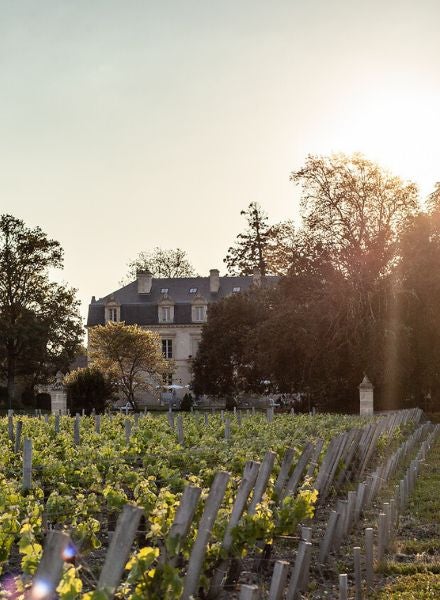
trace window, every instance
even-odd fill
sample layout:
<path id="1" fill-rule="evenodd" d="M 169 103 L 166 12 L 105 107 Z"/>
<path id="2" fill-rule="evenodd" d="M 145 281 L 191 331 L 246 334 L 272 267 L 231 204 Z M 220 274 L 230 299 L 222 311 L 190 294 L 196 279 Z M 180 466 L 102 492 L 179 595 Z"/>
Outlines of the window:
<path id="1" fill-rule="evenodd" d="M 167 294 L 169 290 L 169 288 L 161 288 L 160 292 L 162 293 L 160 294 Z"/>
<path id="2" fill-rule="evenodd" d="M 110 306 L 106 308 L 106 322 L 110 321 L 114 322 L 118 322 L 120 319 L 120 307 Z"/>
<path id="3" fill-rule="evenodd" d="M 241 288 L 239 287 L 233 287 L 233 288 L 232 292 L 235 293 L 239 293 Z"/>
<path id="4" fill-rule="evenodd" d="M 171 307 L 167 306 L 163 306 L 165 307 L 161 307 L 160 312 L 160 321 L 163 322 L 171 322 Z"/>
<path id="5" fill-rule="evenodd" d="M 197 289 L 199 288 L 194 287 L 192 288 L 190 288 L 189 291 L 190 294 L 194 294 L 197 293 Z"/>
<path id="6" fill-rule="evenodd" d="M 201 322 L 205 321 L 205 316 L 206 312 L 205 310 L 205 306 L 196 306 L 194 307 L 193 308 L 193 321 Z"/>
<path id="7" fill-rule="evenodd" d="M 162 352 L 163 356 L 167 359 L 172 359 L 173 357 L 173 340 L 171 339 L 162 339 Z"/>

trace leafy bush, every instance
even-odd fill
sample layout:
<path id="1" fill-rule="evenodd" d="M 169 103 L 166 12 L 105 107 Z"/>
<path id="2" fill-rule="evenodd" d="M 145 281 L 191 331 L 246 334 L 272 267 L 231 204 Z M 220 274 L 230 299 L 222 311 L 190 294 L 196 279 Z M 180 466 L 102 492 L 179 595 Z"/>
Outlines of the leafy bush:
<path id="1" fill-rule="evenodd" d="M 80 368 L 73 371 L 66 376 L 65 381 L 69 406 L 71 410 L 84 409 L 90 411 L 94 409 L 98 412 L 104 411 L 107 403 L 110 399 L 112 394 L 112 387 L 101 371 L 93 367 Z"/>

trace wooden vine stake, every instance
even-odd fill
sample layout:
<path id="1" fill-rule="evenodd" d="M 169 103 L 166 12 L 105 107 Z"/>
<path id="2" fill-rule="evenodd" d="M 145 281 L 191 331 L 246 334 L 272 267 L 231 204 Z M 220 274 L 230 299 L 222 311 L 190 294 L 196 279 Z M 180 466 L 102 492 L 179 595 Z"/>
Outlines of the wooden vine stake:
<path id="1" fill-rule="evenodd" d="M 289 562 L 281 560 L 275 562 L 271 583 L 269 594 L 269 600 L 282 600 L 287 578 L 289 567 Z"/>
<path id="2" fill-rule="evenodd" d="M 43 554 L 33 581 L 29 596 L 30 599 L 47 600 L 51 599 L 55 596 L 55 592 L 62 575 L 64 562 L 65 552 L 70 542 L 69 536 L 63 532 L 55 531 L 50 531 L 47 536 Z"/>
<path id="3" fill-rule="evenodd" d="M 107 598 L 113 598 L 114 592 L 120 581 L 136 534 L 143 511 L 140 507 L 125 505 L 117 523 L 116 529 L 111 541 L 100 576 L 97 589 L 106 594 Z"/>
<path id="4" fill-rule="evenodd" d="M 186 486 L 175 515 L 174 521 L 170 529 L 168 539 L 176 541 L 176 550 L 174 555 L 169 558 L 168 562 L 171 566 L 175 566 L 178 556 L 180 543 L 187 535 L 191 525 L 200 496 L 202 490 L 200 487 L 192 486 Z"/>
<path id="5" fill-rule="evenodd" d="M 246 585 L 242 584 L 240 588 L 240 593 L 239 600 L 257 600 L 259 595 L 259 590 L 258 586 L 254 585 Z"/>
<path id="6" fill-rule="evenodd" d="M 18 454 L 20 450 L 21 441 L 22 429 L 23 424 L 22 421 L 18 421 L 17 423 L 15 435 L 15 446 L 14 448 L 15 454 Z"/>
<path id="7" fill-rule="evenodd" d="M 23 489 L 26 490 L 31 489 L 32 485 L 32 440 L 28 438 L 25 438 L 23 444 Z"/>
<path id="8" fill-rule="evenodd" d="M 215 520 L 226 490 L 230 475 L 228 472 L 218 472 L 216 475 L 210 490 L 198 528 L 198 533 L 191 552 L 181 600 L 190 600 L 191 596 L 196 596 L 197 594 L 200 575 L 207 547 Z"/>
<path id="9" fill-rule="evenodd" d="M 183 424 L 183 420 L 181 415 L 178 415 L 177 420 L 177 428 L 178 440 L 179 444 L 183 446 L 184 444 L 184 435 Z"/>

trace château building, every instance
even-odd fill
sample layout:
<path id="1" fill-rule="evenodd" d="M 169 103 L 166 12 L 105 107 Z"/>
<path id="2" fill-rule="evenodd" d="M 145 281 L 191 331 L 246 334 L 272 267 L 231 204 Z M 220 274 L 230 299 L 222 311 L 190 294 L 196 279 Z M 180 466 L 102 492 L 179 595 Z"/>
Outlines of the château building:
<path id="1" fill-rule="evenodd" d="M 162 351 L 165 357 L 174 361 L 175 371 L 166 383 L 187 386 L 191 381 L 191 360 L 197 353 L 203 325 L 206 321 L 210 304 L 230 295 L 243 292 L 253 287 L 260 287 L 264 281 L 272 284 L 278 281 L 277 277 L 262 277 L 257 268 L 252 276 L 220 276 L 218 269 L 212 269 L 208 277 L 162 278 L 155 279 L 148 271 L 139 271 L 135 281 L 98 300 L 93 297 L 88 311 L 87 328 L 103 325 L 109 321 L 122 321 L 129 325 L 135 324 L 158 333 L 160 337 Z"/>

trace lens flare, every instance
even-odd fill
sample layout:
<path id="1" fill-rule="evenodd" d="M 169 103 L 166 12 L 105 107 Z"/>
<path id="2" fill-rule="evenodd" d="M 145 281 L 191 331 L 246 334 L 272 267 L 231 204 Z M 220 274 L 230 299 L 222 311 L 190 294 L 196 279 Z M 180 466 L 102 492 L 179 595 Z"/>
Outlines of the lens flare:
<path id="1" fill-rule="evenodd" d="M 76 548 L 72 542 L 69 542 L 64 549 L 62 555 L 64 561 L 68 562 L 70 561 L 76 556 L 77 552 Z"/>
<path id="2" fill-rule="evenodd" d="M 30 600 L 44 600 L 49 597 L 53 590 L 51 585 L 46 581 L 42 579 L 36 579 L 30 591 Z"/>

